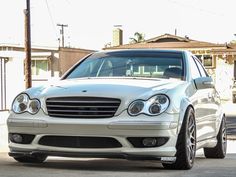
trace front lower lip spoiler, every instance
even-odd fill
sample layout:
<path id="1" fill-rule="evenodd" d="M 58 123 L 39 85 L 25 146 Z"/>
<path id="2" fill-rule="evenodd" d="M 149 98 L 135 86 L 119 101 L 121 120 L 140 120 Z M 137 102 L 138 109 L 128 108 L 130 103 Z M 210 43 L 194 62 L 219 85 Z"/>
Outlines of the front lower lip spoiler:
<path id="1" fill-rule="evenodd" d="M 20 151 L 13 151 L 8 153 L 9 155 L 10 156 L 16 158 L 28 156 L 26 157 L 33 157 L 38 155 L 55 156 L 65 157 L 82 158 L 110 158 L 119 159 L 136 160 L 140 160 L 155 161 L 163 163 L 167 163 L 171 164 L 175 162 L 176 161 L 176 157 L 162 157 L 152 156 L 138 155 L 134 155 L 122 153 L 98 153 L 76 152 L 71 152 L 45 151 L 26 151 L 28 152 Z"/>

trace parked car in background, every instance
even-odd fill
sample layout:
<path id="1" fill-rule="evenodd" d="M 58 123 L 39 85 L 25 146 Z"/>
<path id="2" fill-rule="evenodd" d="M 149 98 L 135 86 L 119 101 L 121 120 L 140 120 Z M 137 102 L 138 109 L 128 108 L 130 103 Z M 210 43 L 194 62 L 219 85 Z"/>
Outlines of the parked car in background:
<path id="1" fill-rule="evenodd" d="M 28 89 L 18 95 L 13 102 L 11 113 L 8 119 L 9 140 L 10 156 L 20 162 L 44 162 L 48 156 L 83 157 L 122 158 L 140 160 L 154 160 L 162 163 L 165 168 L 172 169 L 189 169 L 193 167 L 196 149 L 204 148 L 204 153 L 207 158 L 224 158 L 226 154 L 226 130 L 225 117 L 221 107 L 220 99 L 212 81 L 199 60 L 189 52 L 178 50 L 140 50 L 103 51 L 91 54 L 70 69 L 59 82 L 55 84 Z"/>

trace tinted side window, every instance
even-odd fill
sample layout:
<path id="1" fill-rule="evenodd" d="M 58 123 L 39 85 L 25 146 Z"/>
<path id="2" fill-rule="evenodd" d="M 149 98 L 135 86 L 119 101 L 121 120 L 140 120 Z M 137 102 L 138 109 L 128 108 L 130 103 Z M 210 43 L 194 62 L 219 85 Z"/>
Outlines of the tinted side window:
<path id="1" fill-rule="evenodd" d="M 194 58 L 195 61 L 199 69 L 200 73 L 202 77 L 206 77 L 209 75 L 207 73 L 200 62 L 199 61 L 198 59 Z"/>
<path id="2" fill-rule="evenodd" d="M 201 77 L 199 70 L 193 58 L 192 57 L 189 59 L 190 63 L 190 67 L 192 78 L 195 79 Z"/>

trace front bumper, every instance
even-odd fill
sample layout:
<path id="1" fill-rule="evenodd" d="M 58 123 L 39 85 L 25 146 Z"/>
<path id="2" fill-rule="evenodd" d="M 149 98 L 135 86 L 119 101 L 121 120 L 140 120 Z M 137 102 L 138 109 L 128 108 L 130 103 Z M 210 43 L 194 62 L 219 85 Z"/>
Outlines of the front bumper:
<path id="1" fill-rule="evenodd" d="M 79 157 L 95 157 L 116 158 L 156 160 L 170 162 L 175 161 L 177 134 L 178 130 L 177 129 L 178 114 L 171 114 L 163 113 L 157 118 L 141 115 L 135 118 L 131 118 L 124 112 L 117 117 L 104 119 L 91 119 L 87 120 L 83 119 L 75 119 L 53 118 L 46 115 L 41 111 L 38 114 L 33 116 L 26 113 L 18 115 L 12 114 L 9 116 L 8 123 L 8 127 L 9 133 L 30 134 L 35 136 L 33 140 L 30 144 L 21 144 L 10 141 L 9 144 L 10 151 L 9 155 L 14 157 L 21 156 L 33 156 L 38 154 L 42 154 L 52 156 Z M 39 142 L 42 137 L 49 136 L 53 136 L 66 136 L 97 137 L 106 137 L 116 139 L 121 145 L 121 147 L 111 148 L 75 148 L 51 146 L 41 145 Z M 168 137 L 168 141 L 164 145 L 157 147 L 147 147 L 139 148 L 135 147 L 128 141 L 127 137 Z"/>
<path id="2" fill-rule="evenodd" d="M 13 151 L 8 153 L 9 155 L 10 156 L 15 158 L 24 157 L 32 157 L 40 155 L 47 156 L 53 156 L 68 157 L 77 158 L 75 157 L 82 158 L 109 158 L 118 159 L 137 160 L 144 160 L 153 161 L 151 160 L 157 161 L 163 163 L 168 163 L 170 164 L 175 162 L 176 161 L 176 157 L 162 157 L 152 156 L 136 155 L 121 153 L 115 153 L 117 154 L 111 153 L 79 153 L 69 152 L 51 151 L 30 151 L 26 152 L 22 151 Z"/>

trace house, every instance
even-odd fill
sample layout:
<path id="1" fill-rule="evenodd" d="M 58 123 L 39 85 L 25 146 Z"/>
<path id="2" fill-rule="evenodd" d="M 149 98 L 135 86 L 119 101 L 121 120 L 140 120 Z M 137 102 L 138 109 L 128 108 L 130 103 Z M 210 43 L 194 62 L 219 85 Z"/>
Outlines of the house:
<path id="1" fill-rule="evenodd" d="M 236 77 L 236 44 L 218 44 L 214 43 L 195 40 L 192 39 L 187 36 L 183 37 L 175 35 L 168 34 L 164 34 L 159 36 L 146 40 L 140 43 L 129 44 L 119 45 L 114 45 L 111 47 L 105 48 L 105 50 L 110 49 L 114 50 L 119 49 L 175 49 L 179 49 L 188 50 L 197 56 L 205 67 L 213 79 L 220 94 L 223 99 L 231 99 L 232 95 L 231 87 L 232 88 L 233 81 Z M 113 37 L 113 39 L 119 40 L 121 37 Z M 119 44 L 119 41 L 113 41 L 113 44 Z M 118 33 L 113 33 L 113 35 L 121 35 Z"/>
<path id="2" fill-rule="evenodd" d="M 91 50 L 76 48 L 59 48 L 43 47 L 33 46 L 31 50 L 31 58 L 32 86 L 44 85 L 48 81 L 55 79 L 57 79 L 62 75 L 72 66 L 85 56 L 94 51 L 95 50 Z M 25 89 L 24 61 L 25 57 L 24 47 L 19 45 L 5 44 L 0 44 L 0 110 L 9 109 L 12 101 L 17 94 Z"/>

